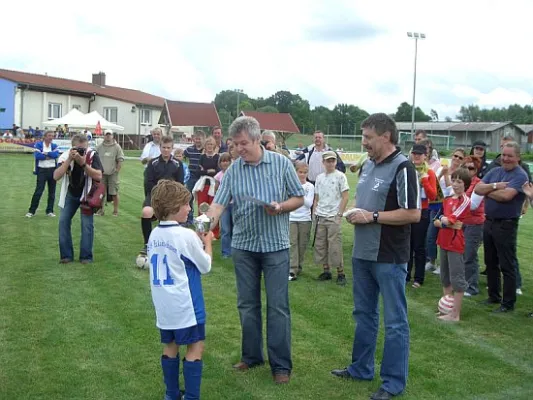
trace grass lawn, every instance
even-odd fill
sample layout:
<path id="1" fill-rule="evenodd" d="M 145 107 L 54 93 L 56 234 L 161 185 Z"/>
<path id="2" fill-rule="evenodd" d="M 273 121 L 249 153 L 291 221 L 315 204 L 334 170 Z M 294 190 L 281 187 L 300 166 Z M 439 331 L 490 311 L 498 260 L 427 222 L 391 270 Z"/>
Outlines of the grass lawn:
<path id="1" fill-rule="evenodd" d="M 95 262 L 91 265 L 58 265 L 58 220 L 44 216 L 45 191 L 38 214 L 33 219 L 24 219 L 35 184 L 32 168 L 33 159 L 27 155 L 0 154 L 0 186 L 3 190 L 0 205 L 1 254 L 5 257 L 0 276 L 0 399 L 162 399 L 164 392 L 159 362 L 161 348 L 150 295 L 148 272 L 136 268 L 133 261 L 141 245 L 140 212 L 142 197 L 142 167 L 138 161 L 126 161 L 121 173 L 121 194 L 120 217 L 110 216 L 95 217 Z M 203 279 L 208 318 L 202 398 L 242 400 L 277 399 L 367 399 L 379 386 L 379 362 L 376 366 L 376 379 L 371 382 L 347 382 L 331 376 L 329 370 L 345 366 L 350 362 L 353 330 L 351 285 L 341 288 L 330 282 L 315 281 L 321 269 L 313 264 L 310 250 L 302 278 L 290 284 L 294 372 L 291 383 L 282 387 L 274 386 L 268 366 L 243 374 L 232 371 L 231 367 L 240 357 L 240 332 L 232 261 L 222 259 L 217 241 L 212 272 Z M 487 293 L 465 300 L 463 322 L 452 325 L 436 321 L 434 313 L 441 291 L 438 278 L 430 273 L 423 288 L 417 290 L 407 287 L 411 333 L 410 376 L 404 399 L 529 399 L 533 391 L 533 321 L 525 317 L 526 311 L 533 311 L 533 283 L 532 260 L 533 217 L 530 212 L 520 223 L 519 256 L 524 282 L 524 295 L 519 297 L 516 312 L 506 315 L 492 315 L 489 308 L 477 304 Z M 350 258 L 353 234 L 349 226 L 344 225 L 345 260 L 349 282 L 351 278 Z M 79 213 L 73 221 L 75 251 L 79 251 Z M 383 333 L 380 329 L 377 358 L 382 356 Z M 348 174 L 353 193 L 355 175 Z M 486 287 L 483 276 L 480 287 Z"/>

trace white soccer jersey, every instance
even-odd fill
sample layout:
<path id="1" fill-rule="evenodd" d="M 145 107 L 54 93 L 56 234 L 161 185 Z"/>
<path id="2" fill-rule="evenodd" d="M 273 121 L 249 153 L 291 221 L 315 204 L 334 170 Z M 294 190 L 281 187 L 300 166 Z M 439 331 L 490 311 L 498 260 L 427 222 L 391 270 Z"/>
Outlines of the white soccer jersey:
<path id="1" fill-rule="evenodd" d="M 181 329 L 205 323 L 205 309 L 201 281 L 201 275 L 209 272 L 211 268 L 211 258 L 203 249 L 203 244 L 194 231 L 180 226 L 176 221 L 161 221 L 159 225 L 152 231 L 147 246 L 150 265 L 150 281 L 152 297 L 156 313 L 156 325 L 159 329 L 169 330 Z"/>

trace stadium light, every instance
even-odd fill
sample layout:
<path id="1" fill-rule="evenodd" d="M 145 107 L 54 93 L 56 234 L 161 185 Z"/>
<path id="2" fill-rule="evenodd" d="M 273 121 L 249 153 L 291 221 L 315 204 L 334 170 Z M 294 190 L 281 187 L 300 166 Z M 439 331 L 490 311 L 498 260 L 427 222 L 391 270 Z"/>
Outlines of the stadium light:
<path id="1" fill-rule="evenodd" d="M 241 89 L 234 89 L 234 93 L 235 91 L 237 94 L 237 111 L 236 118 L 240 117 L 239 116 L 239 109 L 240 103 L 239 98 L 241 93 L 243 93 L 243 90 Z"/>
<path id="2" fill-rule="evenodd" d="M 407 32 L 408 37 L 415 40 L 415 46 L 414 69 L 414 76 L 413 89 L 412 112 L 412 116 L 411 133 L 413 136 L 414 132 L 415 112 L 416 87 L 417 67 L 417 44 L 419 39 L 425 39 L 426 37 L 425 33 L 413 32 Z"/>

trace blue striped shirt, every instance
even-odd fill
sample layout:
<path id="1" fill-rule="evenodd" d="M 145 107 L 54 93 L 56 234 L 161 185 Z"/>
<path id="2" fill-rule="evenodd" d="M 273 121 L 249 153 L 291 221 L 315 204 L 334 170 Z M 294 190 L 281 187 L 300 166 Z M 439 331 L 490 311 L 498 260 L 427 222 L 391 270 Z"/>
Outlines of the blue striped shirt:
<path id="1" fill-rule="evenodd" d="M 213 202 L 226 207 L 233 199 L 233 218 L 234 226 L 233 230 L 232 247 L 242 250 L 254 252 L 274 252 L 290 248 L 289 231 L 289 212 L 274 216 L 268 215 L 263 207 L 249 201 L 244 201 L 244 197 L 249 196 L 269 203 L 273 201 L 280 203 L 291 197 L 304 197 L 304 192 L 291 161 L 286 157 L 275 152 L 263 150 L 263 156 L 258 165 L 247 164 L 240 158 L 235 161 L 224 174 L 224 178 L 220 187 L 216 194 Z"/>
<path id="2" fill-rule="evenodd" d="M 189 168 L 192 178 L 197 179 L 199 170 L 199 159 L 203 152 L 203 148 L 197 149 L 195 145 L 193 145 L 186 148 L 184 152 L 184 156 L 189 160 Z"/>

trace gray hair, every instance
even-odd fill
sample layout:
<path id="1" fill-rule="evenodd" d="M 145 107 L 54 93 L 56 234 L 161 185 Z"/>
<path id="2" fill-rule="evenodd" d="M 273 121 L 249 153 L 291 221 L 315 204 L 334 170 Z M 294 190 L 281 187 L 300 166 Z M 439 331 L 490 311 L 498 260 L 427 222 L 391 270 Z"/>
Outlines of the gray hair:
<path id="1" fill-rule="evenodd" d="M 264 130 L 262 134 L 263 137 L 267 136 L 268 137 L 272 138 L 274 141 L 275 143 L 276 139 L 276 136 L 274 132 L 270 130 Z"/>
<path id="2" fill-rule="evenodd" d="M 159 132 L 162 136 L 163 134 L 162 129 L 159 127 L 154 128 L 151 132 L 152 134 L 156 132 Z"/>
<path id="3" fill-rule="evenodd" d="M 88 142 L 88 136 L 82 133 L 79 133 L 72 136 L 71 141 L 72 145 L 74 145 L 76 143 L 83 143 Z"/>
<path id="4" fill-rule="evenodd" d="M 508 142 L 504 145 L 504 149 L 505 147 L 509 148 L 513 148 L 516 156 L 520 156 L 520 152 L 521 152 L 520 146 L 517 142 L 513 141 L 512 142 Z"/>
<path id="5" fill-rule="evenodd" d="M 235 119 L 229 128 L 229 136 L 233 138 L 239 135 L 244 132 L 248 134 L 249 138 L 253 141 L 259 141 L 262 137 L 259 122 L 255 118 L 247 116 L 242 116 Z"/>

